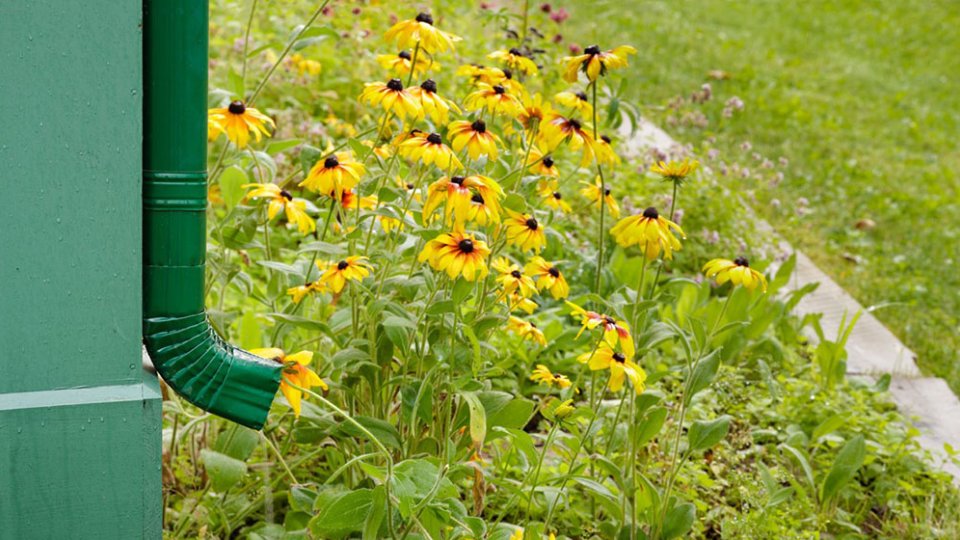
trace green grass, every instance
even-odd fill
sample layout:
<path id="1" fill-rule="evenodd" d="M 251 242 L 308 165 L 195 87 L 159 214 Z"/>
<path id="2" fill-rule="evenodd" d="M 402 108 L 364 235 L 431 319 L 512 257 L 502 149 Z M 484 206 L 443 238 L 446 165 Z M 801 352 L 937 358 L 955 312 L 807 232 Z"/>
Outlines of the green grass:
<path id="1" fill-rule="evenodd" d="M 705 82 L 712 83 L 715 99 L 700 108 L 710 122 L 706 128 L 668 127 L 675 137 L 703 148 L 704 139 L 714 135 L 720 156 L 710 164 L 740 162 L 758 172 L 754 151 L 775 161 L 782 156 L 789 159 L 782 182 L 774 188 L 766 179 L 729 178 L 758 200 L 754 207 L 866 306 L 888 304 L 875 313 L 918 354 L 921 368 L 947 379 L 955 391 L 960 390 L 960 366 L 956 352 L 960 347 L 960 276 L 957 244 L 960 233 L 960 120 L 960 13 L 951 2 L 869 2 L 865 1 L 747 2 L 702 0 L 679 2 L 636 2 L 625 10 L 620 2 L 596 2 L 570 9 L 572 16 L 564 31 L 567 39 L 587 46 L 596 40 L 607 47 L 630 42 L 640 50 L 631 68 L 636 79 L 633 98 L 646 106 L 644 113 L 654 121 L 665 122 L 672 113 L 662 107 L 676 95 L 687 96 Z M 724 100 L 737 95 L 746 103 L 745 110 L 728 119 L 721 117 Z M 726 81 L 708 80 L 709 70 L 724 70 L 732 76 Z M 875 221 L 876 227 L 866 232 L 854 226 L 861 218 Z M 802 197 L 809 201 L 809 213 L 800 217 L 795 210 Z M 752 143 L 752 151 L 740 150 L 743 141 Z"/>

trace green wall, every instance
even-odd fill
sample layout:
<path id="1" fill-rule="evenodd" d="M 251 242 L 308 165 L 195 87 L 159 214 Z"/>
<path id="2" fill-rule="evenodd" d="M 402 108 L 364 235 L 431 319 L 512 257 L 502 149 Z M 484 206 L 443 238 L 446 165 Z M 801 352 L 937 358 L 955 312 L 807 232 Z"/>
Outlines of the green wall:
<path id="1" fill-rule="evenodd" d="M 156 379 L 141 368 L 141 158 L 142 116 L 141 3 L 136 0 L 0 0 L 0 311 L 0 538 L 154 538 L 160 536 L 160 405 Z"/>

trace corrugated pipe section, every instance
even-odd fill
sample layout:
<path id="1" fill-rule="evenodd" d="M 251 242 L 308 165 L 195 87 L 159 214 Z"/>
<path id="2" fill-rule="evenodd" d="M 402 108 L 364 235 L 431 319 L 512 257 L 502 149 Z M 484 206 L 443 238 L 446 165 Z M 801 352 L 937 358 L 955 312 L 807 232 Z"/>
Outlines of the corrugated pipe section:
<path id="1" fill-rule="evenodd" d="M 146 0 L 143 7 L 144 35 L 143 247 L 143 332 L 146 348 L 157 370 L 169 386 L 188 401 L 201 408 L 254 429 L 262 427 L 281 379 L 281 364 L 252 355 L 225 342 L 208 323 L 204 304 L 207 186 L 207 123 L 208 1 L 204 0 Z"/>

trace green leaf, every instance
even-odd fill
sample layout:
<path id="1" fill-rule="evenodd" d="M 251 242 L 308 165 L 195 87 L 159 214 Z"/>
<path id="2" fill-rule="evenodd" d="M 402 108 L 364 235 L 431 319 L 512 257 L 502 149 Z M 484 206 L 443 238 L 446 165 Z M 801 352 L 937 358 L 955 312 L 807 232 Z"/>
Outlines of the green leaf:
<path id="1" fill-rule="evenodd" d="M 863 463 L 866 455 L 866 445 L 863 435 L 857 435 L 846 443 L 839 452 L 828 474 L 823 483 L 821 491 L 821 500 L 825 502 L 834 498 L 839 492 L 841 488 L 852 480 Z"/>
<path id="2" fill-rule="evenodd" d="M 636 434 L 637 442 L 637 447 L 642 447 L 651 441 L 661 430 L 665 422 L 668 410 L 660 405 L 649 410 L 645 417 Z"/>
<path id="3" fill-rule="evenodd" d="M 696 518 L 696 507 L 691 503 L 683 503 L 672 507 L 666 513 L 661 536 L 662 540 L 668 540 L 680 537 L 684 535 L 691 529 Z"/>
<path id="4" fill-rule="evenodd" d="M 826 419 L 817 426 L 813 431 L 811 435 L 811 440 L 816 441 L 828 434 L 842 427 L 846 420 L 847 414 L 841 413 L 832 416 Z"/>
<path id="5" fill-rule="evenodd" d="M 219 177 L 219 183 L 222 197 L 228 210 L 232 210 L 244 197 L 245 191 L 242 185 L 249 183 L 246 173 L 241 169 L 235 166 L 231 166 L 223 170 Z"/>
<path id="6" fill-rule="evenodd" d="M 692 451 L 704 450 L 712 447 L 717 444 L 725 437 L 728 432 L 731 419 L 727 414 L 711 421 L 695 421 L 691 426 L 688 432 L 689 449 Z"/>
<path id="7" fill-rule="evenodd" d="M 269 142 L 265 147 L 265 151 L 267 154 L 274 155 L 297 146 L 303 142 L 301 139 L 294 139 L 278 140 Z"/>
<path id="8" fill-rule="evenodd" d="M 238 326 L 239 341 L 241 348 L 248 350 L 260 347 L 262 342 L 261 329 L 256 317 L 255 311 L 248 311 L 239 319 Z"/>
<path id="9" fill-rule="evenodd" d="M 238 424 L 234 424 L 228 429 L 219 435 L 213 447 L 216 451 L 238 460 L 244 461 L 249 458 L 259 442 L 259 437 L 258 432 Z"/>
<path id="10" fill-rule="evenodd" d="M 373 489 L 372 494 L 372 498 L 370 510 L 367 515 L 363 526 L 362 535 L 362 540 L 375 540 L 382 537 L 380 534 L 381 525 L 383 524 L 387 509 L 386 501 L 387 501 L 385 489 L 382 484 Z"/>
<path id="11" fill-rule="evenodd" d="M 373 489 L 359 489 L 341 495 L 324 505 L 317 515 L 310 521 L 310 530 L 318 536 L 323 537 L 339 536 L 349 533 L 363 530 L 367 518 L 371 511 L 374 501 Z"/>
<path id="12" fill-rule="evenodd" d="M 209 449 L 203 449 L 201 452 L 201 458 L 208 475 L 211 481 L 213 490 L 220 493 L 224 492 L 239 482 L 245 475 L 247 471 L 247 466 L 245 462 Z"/>
<path id="13" fill-rule="evenodd" d="M 720 354 L 721 349 L 715 349 L 699 362 L 694 368 L 691 377 L 689 394 L 684 397 L 688 403 L 695 395 L 707 387 L 714 379 L 718 371 L 720 360 Z"/>
<path id="14" fill-rule="evenodd" d="M 358 416 L 354 418 L 359 424 L 365 428 L 385 446 L 395 448 L 400 448 L 401 444 L 399 433 L 393 425 L 381 419 L 364 416 Z M 351 423 L 347 422 L 343 422 L 340 426 L 341 431 L 351 436 L 367 438 L 367 435 Z"/>
<path id="15" fill-rule="evenodd" d="M 232 68 L 230 68 L 228 75 L 228 82 L 227 87 L 234 97 L 240 99 L 245 99 L 245 91 L 243 77 Z"/>
<path id="16" fill-rule="evenodd" d="M 804 473 L 806 479 L 811 489 L 816 489 L 816 484 L 814 478 L 813 471 L 808 459 L 800 450 L 788 444 L 782 444 L 778 446 L 792 455 L 800 465 Z"/>
<path id="17" fill-rule="evenodd" d="M 471 438 L 476 448 L 479 449 L 485 440 L 487 428 L 486 416 L 486 412 L 480 400 L 476 394 L 472 392 L 461 392 L 460 394 L 467 403 L 469 409 L 470 419 L 469 423 Z"/>

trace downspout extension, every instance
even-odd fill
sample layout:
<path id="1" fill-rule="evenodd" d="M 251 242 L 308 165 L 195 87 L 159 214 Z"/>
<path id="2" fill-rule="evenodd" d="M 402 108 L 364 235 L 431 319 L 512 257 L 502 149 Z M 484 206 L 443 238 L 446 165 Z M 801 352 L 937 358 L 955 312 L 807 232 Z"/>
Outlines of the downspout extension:
<path id="1" fill-rule="evenodd" d="M 281 379 L 282 364 L 257 357 L 224 341 L 210 325 L 204 307 L 207 187 L 207 122 L 208 0 L 145 0 L 143 6 L 144 27 L 143 256 L 143 333 L 145 346 L 159 374 L 173 390 L 191 403 L 207 411 L 255 429 L 262 429 Z"/>

